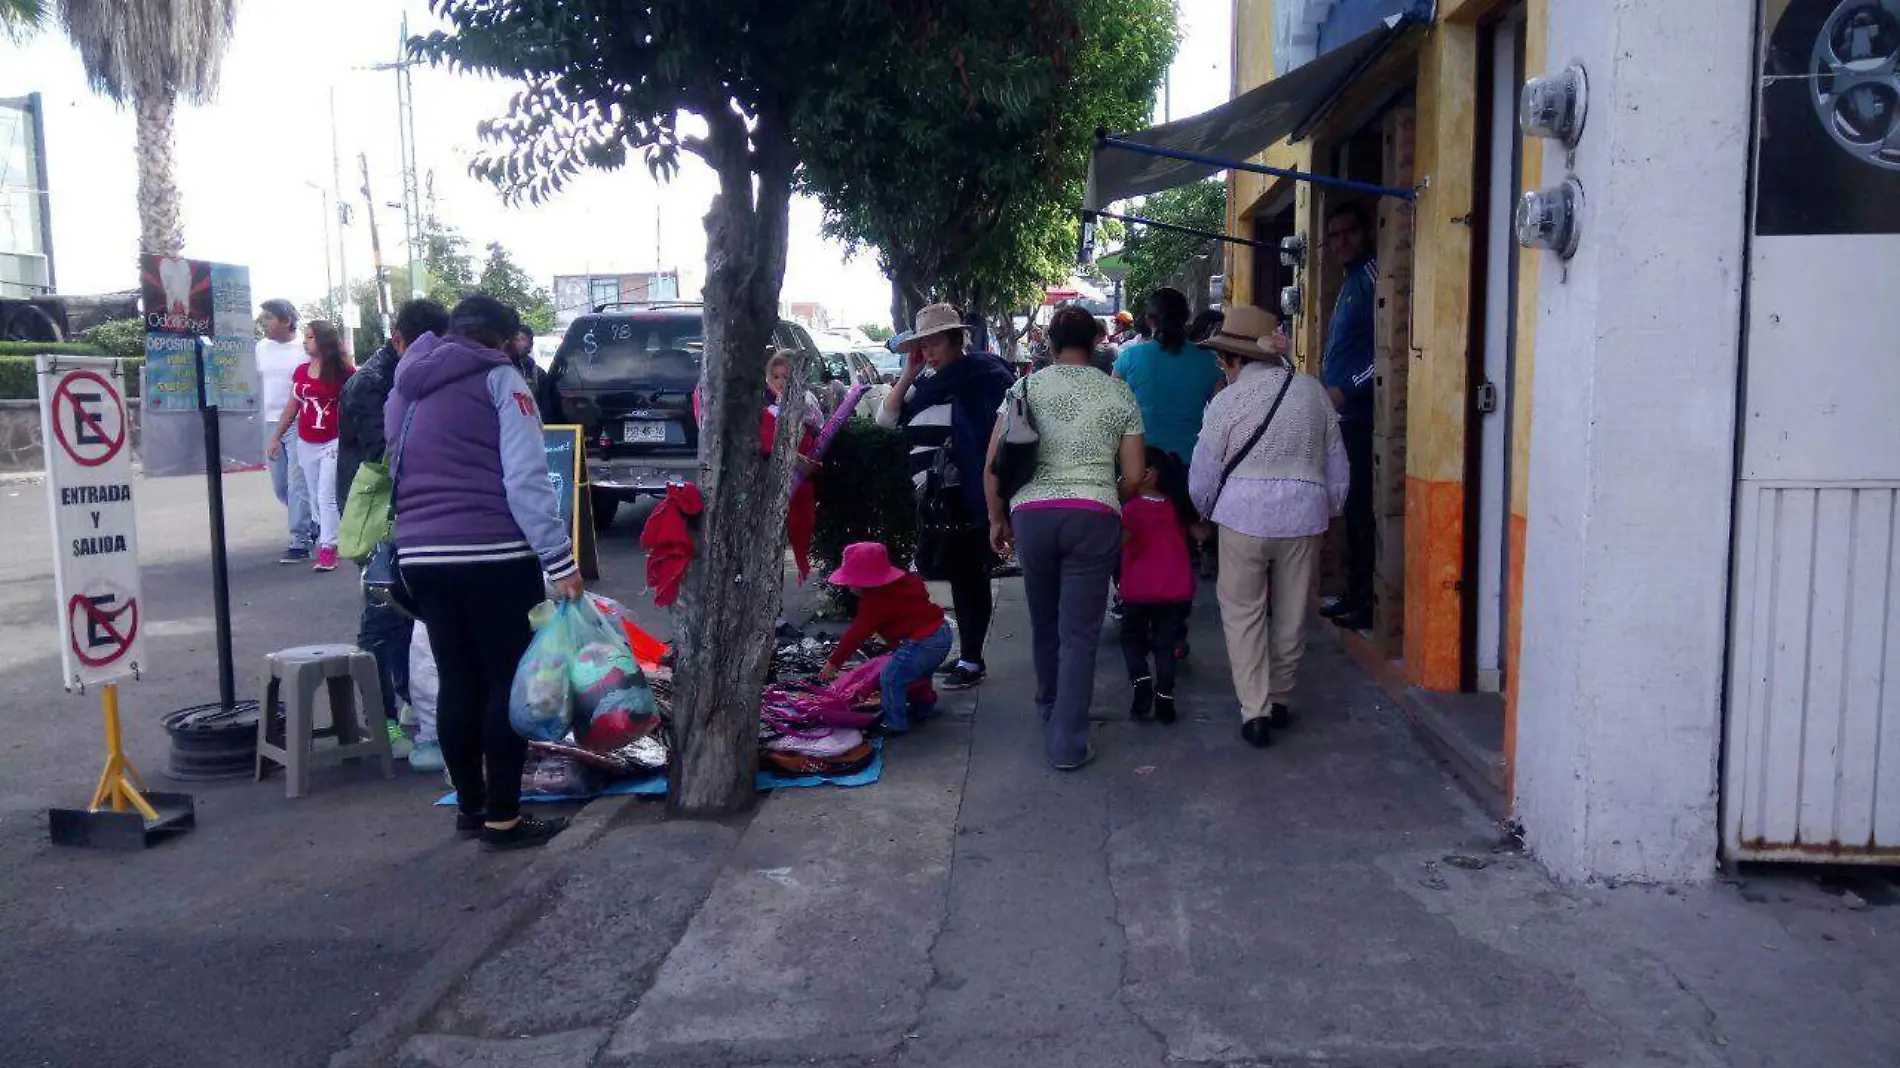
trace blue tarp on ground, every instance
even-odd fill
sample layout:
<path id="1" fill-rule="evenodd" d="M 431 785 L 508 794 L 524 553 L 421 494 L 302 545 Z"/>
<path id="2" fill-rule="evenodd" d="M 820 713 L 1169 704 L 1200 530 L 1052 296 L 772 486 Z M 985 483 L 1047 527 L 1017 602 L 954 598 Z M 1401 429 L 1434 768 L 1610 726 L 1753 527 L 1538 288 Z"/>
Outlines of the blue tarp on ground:
<path id="1" fill-rule="evenodd" d="M 809 775 L 793 776 L 771 771 L 757 772 L 756 787 L 761 791 L 822 786 L 857 787 L 871 784 L 880 780 L 883 767 L 883 738 L 871 740 L 875 754 L 870 764 L 860 771 L 850 775 L 834 776 Z M 665 796 L 669 786 L 668 776 L 660 775 L 648 779 L 615 781 L 596 793 L 564 795 L 540 793 L 523 793 L 523 802 L 577 802 L 603 796 Z M 454 805 L 457 795 L 452 791 L 436 802 L 437 806 Z"/>

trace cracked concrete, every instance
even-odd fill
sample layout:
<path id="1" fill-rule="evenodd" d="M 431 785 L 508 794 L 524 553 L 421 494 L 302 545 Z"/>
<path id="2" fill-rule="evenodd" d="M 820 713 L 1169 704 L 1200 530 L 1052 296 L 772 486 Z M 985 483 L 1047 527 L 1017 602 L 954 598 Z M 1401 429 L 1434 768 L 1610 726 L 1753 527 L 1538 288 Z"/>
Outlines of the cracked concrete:
<path id="1" fill-rule="evenodd" d="M 1096 764 L 1074 775 L 1043 765 L 1024 641 L 998 643 L 984 688 L 950 699 L 950 716 L 890 745 L 885 781 L 861 790 L 794 791 L 772 798 L 746 828 L 636 821 L 595 842 L 562 891 L 581 900 L 551 907 L 499 970 L 479 969 L 433 1022 L 460 1035 L 427 1035 L 405 1047 L 403 1065 L 520 1064 L 559 1068 L 818 1065 L 833 1068 L 946 1068 L 978 1065 L 1443 1068 L 1880 1065 L 1900 1064 L 1900 1020 L 1873 1007 L 1900 1003 L 1900 909 L 1830 893 L 1802 874 L 1751 874 L 1752 886 L 1690 889 L 1558 887 L 1528 857 L 1498 847 L 1500 835 L 1420 748 L 1373 686 L 1328 642 L 1312 644 L 1291 729 L 1264 753 L 1241 745 L 1211 603 L 1194 616 L 1195 660 L 1180 683 L 1182 722 L 1171 728 L 1125 721 L 1118 658 L 1108 643 L 1098 664 Z M 1018 586 L 1004 582 L 996 633 L 1026 635 Z M 563 937 L 593 939 L 583 958 L 560 960 Z M 620 910 L 600 904 L 618 886 Z"/>

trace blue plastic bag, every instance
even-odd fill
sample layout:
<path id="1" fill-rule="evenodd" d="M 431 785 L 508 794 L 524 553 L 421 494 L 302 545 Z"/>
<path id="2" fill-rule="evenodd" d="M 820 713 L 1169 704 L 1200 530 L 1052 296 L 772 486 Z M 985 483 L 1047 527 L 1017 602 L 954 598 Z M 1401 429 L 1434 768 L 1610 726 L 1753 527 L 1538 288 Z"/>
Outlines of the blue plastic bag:
<path id="1" fill-rule="evenodd" d="M 582 747 L 604 750 L 626 745 L 658 724 L 657 704 L 633 655 L 623 627 L 604 617 L 593 603 L 585 601 L 544 602 L 529 614 L 536 634 L 518 666 L 510 698 L 510 723 L 519 735 L 530 740 L 557 742 L 571 733 Z"/>

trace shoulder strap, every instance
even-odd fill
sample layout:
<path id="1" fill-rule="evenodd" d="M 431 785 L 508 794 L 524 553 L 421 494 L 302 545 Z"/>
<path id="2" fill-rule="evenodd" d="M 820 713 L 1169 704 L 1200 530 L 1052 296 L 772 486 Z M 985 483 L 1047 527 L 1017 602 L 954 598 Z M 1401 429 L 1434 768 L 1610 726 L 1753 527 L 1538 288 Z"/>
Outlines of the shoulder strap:
<path id="1" fill-rule="evenodd" d="M 1223 467 L 1214 500 L 1217 505 L 1221 493 L 1232 474 L 1257 445 L 1271 424 L 1280 407 L 1293 379 L 1295 372 L 1288 367 L 1282 383 L 1265 418 L 1252 434 L 1243 447 L 1228 460 Z"/>
<path id="2" fill-rule="evenodd" d="M 412 400 L 406 408 L 404 419 L 397 440 L 389 450 L 390 496 L 389 510 L 393 519 L 396 507 L 399 475 L 404 447 L 417 402 Z"/>

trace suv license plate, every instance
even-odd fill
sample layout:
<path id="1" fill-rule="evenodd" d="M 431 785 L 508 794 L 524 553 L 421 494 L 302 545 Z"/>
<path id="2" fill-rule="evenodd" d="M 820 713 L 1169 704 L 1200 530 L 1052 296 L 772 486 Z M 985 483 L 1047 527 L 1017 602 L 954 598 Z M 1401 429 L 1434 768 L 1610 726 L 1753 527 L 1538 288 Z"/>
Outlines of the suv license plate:
<path id="1" fill-rule="evenodd" d="M 661 421 L 630 421 L 625 424 L 622 442 L 630 444 L 663 444 L 666 440 L 666 423 Z"/>

